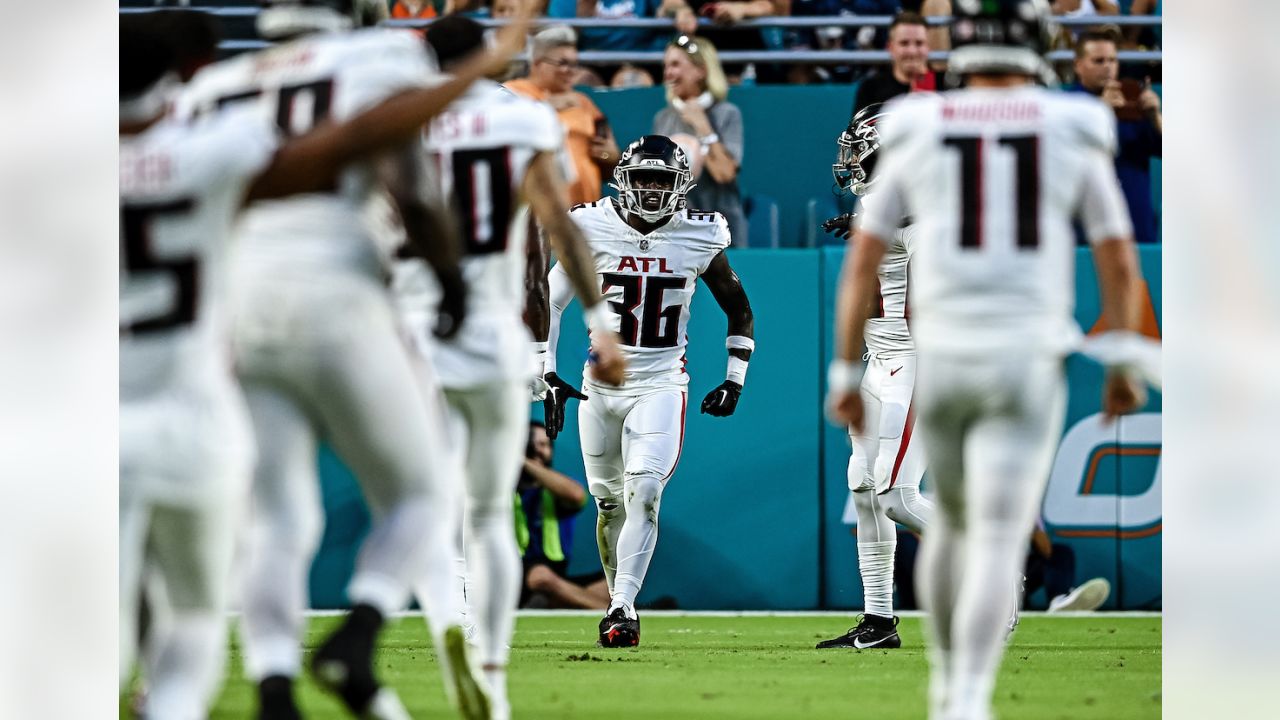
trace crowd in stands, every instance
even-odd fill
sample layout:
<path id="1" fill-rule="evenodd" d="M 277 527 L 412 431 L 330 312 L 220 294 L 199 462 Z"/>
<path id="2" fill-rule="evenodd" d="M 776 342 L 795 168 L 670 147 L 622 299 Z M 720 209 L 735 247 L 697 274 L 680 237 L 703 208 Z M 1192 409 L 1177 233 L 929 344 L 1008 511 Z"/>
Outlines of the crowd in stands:
<path id="1" fill-rule="evenodd" d="M 668 103 L 653 118 L 652 132 L 673 137 L 688 152 L 696 185 L 690 196 L 690 204 L 726 215 L 736 247 L 747 245 L 748 227 L 736 178 L 744 156 L 743 114 L 728 98 L 730 85 L 776 82 L 795 84 L 857 82 L 849 114 L 908 92 L 940 90 L 946 87 L 945 64 L 927 59 L 930 51 L 948 49 L 947 27 L 928 24 L 929 17 L 950 15 L 952 0 L 547 0 L 541 13 L 550 18 L 671 18 L 670 28 L 543 28 L 530 39 L 530 62 L 506 85 L 515 92 L 551 103 L 568 133 L 573 203 L 594 199 L 617 163 L 621 152 L 607 119 L 590 98 L 574 87 L 642 87 L 663 83 Z M 1158 214 L 1153 202 L 1151 161 L 1162 153 L 1160 98 L 1151 86 L 1159 81 L 1160 65 L 1119 65 L 1119 50 L 1158 48 L 1160 28 L 1106 25 L 1108 15 L 1160 15 L 1162 0 L 1051 0 L 1053 14 L 1066 17 L 1098 17 L 1099 25 L 1060 26 L 1054 47 L 1074 50 L 1075 61 L 1057 66 L 1068 91 L 1093 93 L 1117 111 L 1120 150 L 1115 164 L 1140 243 L 1159 242 Z M 720 63 L 717 51 L 768 49 L 845 50 L 887 49 L 889 65 Z M 430 18 L 454 12 L 500 18 L 513 14 L 516 0 L 392 0 L 390 15 L 397 18 Z M 784 15 L 828 17 L 893 16 L 890 26 L 794 28 L 740 27 L 743 20 Z M 578 50 L 662 52 L 662 64 L 581 65 Z"/>

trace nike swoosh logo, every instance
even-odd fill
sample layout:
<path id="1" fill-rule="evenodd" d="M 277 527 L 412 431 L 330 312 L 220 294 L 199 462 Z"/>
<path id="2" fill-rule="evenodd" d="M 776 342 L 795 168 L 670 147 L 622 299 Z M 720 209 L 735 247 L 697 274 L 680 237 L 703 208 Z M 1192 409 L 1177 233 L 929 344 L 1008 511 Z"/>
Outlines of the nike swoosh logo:
<path id="1" fill-rule="evenodd" d="M 894 375 L 901 370 L 905 366 L 898 366 L 900 367 L 891 371 L 890 371 L 889 375 L 892 376 Z"/>
<path id="2" fill-rule="evenodd" d="M 894 637 L 894 635 L 890 635 L 870 643 L 864 643 L 859 639 L 854 639 L 854 648 L 863 649 L 874 647 Z"/>

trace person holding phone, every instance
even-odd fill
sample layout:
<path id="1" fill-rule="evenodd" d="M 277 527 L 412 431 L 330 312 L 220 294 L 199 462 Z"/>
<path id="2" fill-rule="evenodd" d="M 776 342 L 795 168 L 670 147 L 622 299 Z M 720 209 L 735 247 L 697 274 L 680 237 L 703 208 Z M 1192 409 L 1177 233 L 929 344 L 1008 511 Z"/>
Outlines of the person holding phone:
<path id="1" fill-rule="evenodd" d="M 1151 158 L 1162 155 L 1162 117 L 1160 96 L 1152 89 L 1150 80 L 1120 79 L 1117 52 L 1119 33 L 1113 28 L 1090 29 L 1082 34 L 1076 46 L 1074 67 L 1077 80 L 1068 90 L 1092 94 L 1114 109 L 1117 121 L 1118 151 L 1115 163 L 1117 175 L 1130 212 L 1136 243 L 1156 243 L 1160 241 L 1151 186 Z"/>
<path id="2" fill-rule="evenodd" d="M 505 82 L 506 88 L 519 95 L 551 104 L 566 132 L 565 147 L 572 161 L 573 177 L 568 185 L 570 205 L 584 203 L 600 198 L 603 177 L 612 171 L 618 162 L 620 153 L 606 117 L 587 95 L 574 90 L 574 81 L 580 68 L 578 61 L 577 36 L 572 28 L 561 25 L 545 28 L 533 36 L 530 48 L 531 59 L 528 76 Z"/>

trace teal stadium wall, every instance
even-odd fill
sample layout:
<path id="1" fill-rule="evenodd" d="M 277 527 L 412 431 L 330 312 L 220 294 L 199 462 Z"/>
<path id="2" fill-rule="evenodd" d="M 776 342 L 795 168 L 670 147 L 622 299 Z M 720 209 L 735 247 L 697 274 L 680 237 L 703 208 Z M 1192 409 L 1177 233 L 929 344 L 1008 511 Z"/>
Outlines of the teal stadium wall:
<path id="1" fill-rule="evenodd" d="M 831 349 L 831 307 L 844 248 L 735 252 L 731 258 L 752 300 L 758 345 L 738 412 L 728 419 L 710 418 L 695 411 L 703 395 L 723 379 L 725 318 L 704 287 L 696 293 L 689 335 L 690 408 L 683 457 L 664 497 L 659 545 L 640 601 L 673 595 L 682 607 L 694 609 L 770 609 L 857 608 L 862 603 L 854 537 L 840 519 L 847 496 L 845 473 L 850 445 L 844 432 L 823 422 L 821 407 L 825 366 Z M 1159 608 L 1161 603 L 1161 557 L 1158 476 L 1160 395 L 1154 394 L 1144 416 L 1103 429 L 1090 419 L 1099 406 L 1101 370 L 1075 356 L 1067 364 L 1070 392 L 1066 430 L 1072 442 L 1060 452 L 1044 511 L 1053 537 L 1076 548 L 1079 578 L 1104 576 L 1114 584 L 1110 608 Z M 326 450 L 319 459 L 328 525 L 310 580 L 314 607 L 341 607 L 358 543 L 367 531 L 369 519 L 349 472 Z M 563 376 L 577 383 L 585 353 L 585 334 L 576 302 L 564 317 L 558 360 Z M 591 505 L 577 518 L 570 573 L 588 573 L 599 568 L 594 542 L 595 506 Z M 1088 331 L 1098 318 L 1097 289 L 1088 250 L 1081 249 L 1077 260 L 1078 321 Z M 577 403 L 573 403 L 556 449 L 558 469 L 580 480 L 584 477 L 576 426 Z M 1161 320 L 1160 248 L 1150 246 L 1139 251 L 1157 325 Z"/>

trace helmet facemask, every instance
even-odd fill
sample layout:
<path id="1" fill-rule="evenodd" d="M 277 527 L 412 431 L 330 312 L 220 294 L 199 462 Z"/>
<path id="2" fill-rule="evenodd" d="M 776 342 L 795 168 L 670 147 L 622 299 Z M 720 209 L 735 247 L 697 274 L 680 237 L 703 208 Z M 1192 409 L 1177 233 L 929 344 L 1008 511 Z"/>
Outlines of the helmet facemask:
<path id="1" fill-rule="evenodd" d="M 850 122 L 850 127 L 841 133 L 837 140 L 837 160 L 832 166 L 833 177 L 839 191 L 861 196 L 870 192 L 874 183 L 873 173 L 880 141 L 876 124 L 883 115 L 879 113 L 877 106 L 864 109 Z"/>
<path id="2" fill-rule="evenodd" d="M 622 206 L 625 211 L 635 214 L 648 222 L 656 222 L 677 213 L 685 207 L 687 194 L 692 185 L 690 171 L 686 168 L 674 168 L 659 161 L 646 159 L 635 165 L 619 165 L 614 172 L 614 185 L 618 189 Z"/>

